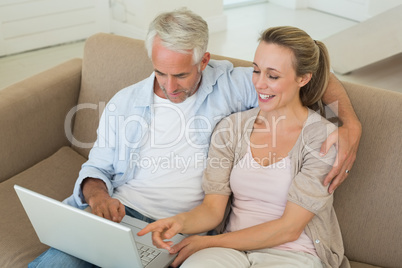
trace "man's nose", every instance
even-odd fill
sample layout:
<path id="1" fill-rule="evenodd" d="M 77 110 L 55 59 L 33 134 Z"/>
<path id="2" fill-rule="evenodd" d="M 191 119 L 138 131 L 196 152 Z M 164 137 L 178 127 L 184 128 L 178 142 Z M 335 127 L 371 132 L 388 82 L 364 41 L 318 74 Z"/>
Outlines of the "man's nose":
<path id="1" fill-rule="evenodd" d="M 172 91 L 176 90 L 177 86 L 177 81 L 175 77 L 171 76 L 167 78 L 166 86 L 165 87 L 167 90 Z"/>

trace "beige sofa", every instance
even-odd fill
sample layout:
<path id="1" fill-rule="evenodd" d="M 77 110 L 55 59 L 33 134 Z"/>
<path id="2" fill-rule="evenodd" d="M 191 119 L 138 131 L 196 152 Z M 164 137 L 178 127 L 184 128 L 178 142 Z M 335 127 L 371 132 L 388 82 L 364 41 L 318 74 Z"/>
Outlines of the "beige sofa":
<path id="1" fill-rule="evenodd" d="M 0 267 L 24 267 L 48 247 L 40 243 L 13 189 L 15 183 L 56 199 L 62 200 L 71 194 L 78 173 L 87 156 L 95 137 L 100 114 L 106 102 L 119 90 L 143 79 L 151 73 L 152 67 L 144 49 L 142 41 L 106 34 L 97 34 L 87 40 L 83 59 L 74 59 L 9 87 L 0 92 L 0 216 Z M 351 262 L 353 268 L 374 267 L 402 267 L 402 163 L 401 159 L 402 145 L 402 94 L 349 83 L 343 83 L 363 126 L 363 134 L 356 162 L 346 182 L 336 191 L 335 206 L 343 234 L 346 253 Z M 249 62 L 230 59 L 235 65 L 250 66 Z"/>

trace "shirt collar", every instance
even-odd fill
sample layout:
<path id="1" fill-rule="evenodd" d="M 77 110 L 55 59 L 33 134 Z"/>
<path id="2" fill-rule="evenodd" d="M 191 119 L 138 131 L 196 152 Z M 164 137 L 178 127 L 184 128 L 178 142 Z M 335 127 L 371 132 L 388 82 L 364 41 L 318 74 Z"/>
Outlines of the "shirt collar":
<path id="1" fill-rule="evenodd" d="M 203 72 L 201 82 L 198 91 L 198 96 L 197 100 L 196 105 L 203 102 L 208 95 L 212 92 L 214 86 L 219 78 L 224 72 L 221 67 L 220 69 L 214 60 L 210 60 L 206 68 Z M 134 101 L 134 105 L 140 107 L 150 107 L 153 103 L 154 86 L 155 76 L 154 71 L 145 82 L 143 89 L 145 89 L 142 94 L 137 94 Z"/>
<path id="2" fill-rule="evenodd" d="M 137 93 L 133 101 L 133 105 L 137 107 L 148 107 L 152 105 L 153 103 L 154 85 L 155 77 L 155 73 L 154 72 L 143 82 L 145 83 L 141 88 L 136 89 L 144 91 L 139 94 Z"/>
<path id="3" fill-rule="evenodd" d="M 222 69 L 217 66 L 214 60 L 210 60 L 210 61 L 205 69 L 202 74 L 202 78 L 198 91 L 198 97 L 197 104 L 200 104 L 199 105 L 204 102 L 205 98 L 213 91 L 213 87 L 217 82 L 219 78 L 224 72 Z"/>

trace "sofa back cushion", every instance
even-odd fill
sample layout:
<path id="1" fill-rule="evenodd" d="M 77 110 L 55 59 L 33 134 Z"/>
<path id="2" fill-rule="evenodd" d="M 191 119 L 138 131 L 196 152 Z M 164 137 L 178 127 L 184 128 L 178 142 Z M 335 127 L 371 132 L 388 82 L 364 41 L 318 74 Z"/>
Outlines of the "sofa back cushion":
<path id="1" fill-rule="evenodd" d="M 402 234 L 402 163 L 401 159 L 402 145 L 402 117 L 401 113 L 402 101 L 402 94 L 395 92 L 368 87 L 344 82 L 345 87 L 352 102 L 354 108 L 362 124 L 363 130 L 356 161 L 347 179 L 335 192 L 334 205 L 341 228 L 344 242 L 346 256 L 351 260 L 363 262 L 384 267 L 400 267 L 402 260 L 401 248 Z"/>
<path id="2" fill-rule="evenodd" d="M 96 139 L 96 132 L 99 122 L 100 117 L 106 104 L 116 92 L 128 86 L 144 79 L 150 75 L 153 69 L 151 62 L 148 57 L 144 46 L 144 42 L 126 37 L 103 33 L 99 33 L 87 39 L 84 50 L 84 54 L 82 66 L 82 73 L 81 90 L 75 115 L 75 121 L 73 131 L 73 148 L 86 158 Z"/>

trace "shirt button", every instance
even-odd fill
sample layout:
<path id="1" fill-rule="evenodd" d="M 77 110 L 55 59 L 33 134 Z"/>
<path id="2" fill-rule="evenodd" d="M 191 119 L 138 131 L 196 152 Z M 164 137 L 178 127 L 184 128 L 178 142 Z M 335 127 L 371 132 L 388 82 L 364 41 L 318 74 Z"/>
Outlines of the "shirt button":
<path id="1" fill-rule="evenodd" d="M 319 244 L 317 243 L 320 243 L 320 241 L 321 240 L 317 239 L 316 238 L 315 243 Z"/>

